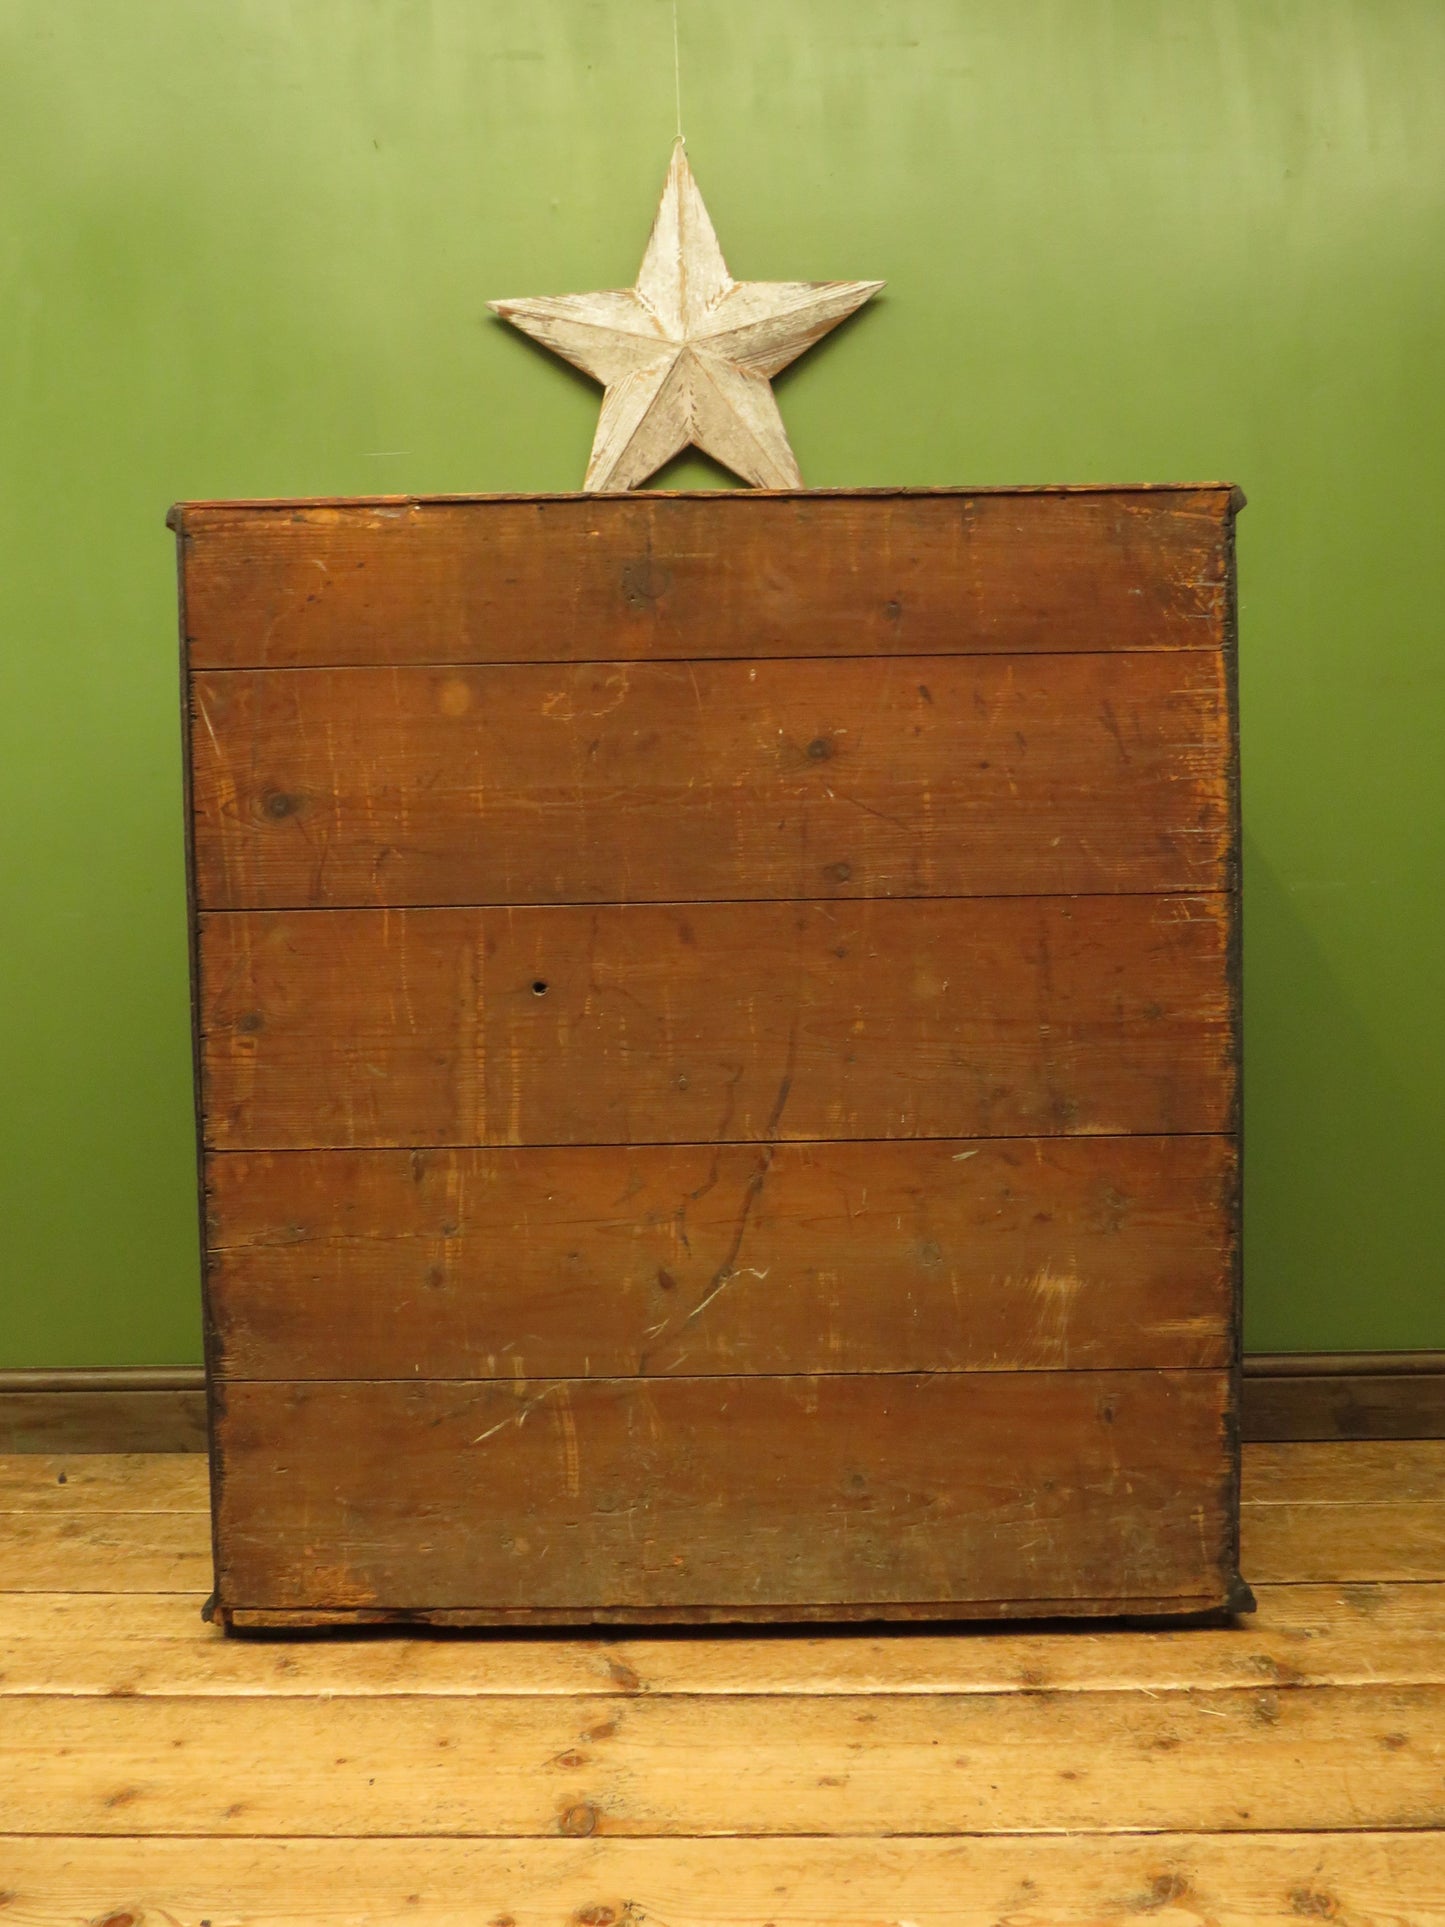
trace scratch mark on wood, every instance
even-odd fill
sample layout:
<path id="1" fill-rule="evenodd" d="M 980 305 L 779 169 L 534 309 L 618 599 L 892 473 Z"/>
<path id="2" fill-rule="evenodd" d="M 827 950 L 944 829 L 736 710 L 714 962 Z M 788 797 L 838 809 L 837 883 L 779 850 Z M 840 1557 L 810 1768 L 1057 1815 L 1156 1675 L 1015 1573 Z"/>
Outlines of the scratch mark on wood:
<path id="1" fill-rule="evenodd" d="M 521 1425 L 535 1408 L 551 1395 L 559 1391 L 566 1392 L 566 1381 L 556 1381 L 523 1402 L 518 1408 L 471 1441 L 474 1446 L 485 1442 L 510 1425 Z"/>

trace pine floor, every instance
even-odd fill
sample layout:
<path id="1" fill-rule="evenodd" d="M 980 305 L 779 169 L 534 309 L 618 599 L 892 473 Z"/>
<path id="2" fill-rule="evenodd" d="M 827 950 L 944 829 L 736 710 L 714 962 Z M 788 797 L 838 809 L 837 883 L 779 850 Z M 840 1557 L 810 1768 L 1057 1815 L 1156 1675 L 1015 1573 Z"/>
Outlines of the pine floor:
<path id="1" fill-rule="evenodd" d="M 1261 1610 L 1235 1629 L 634 1637 L 361 1637 L 266 1643 L 227 1641 L 198 1619 L 210 1569 L 203 1463 L 194 1457 L 0 1457 L 0 1927 L 239 1927 L 393 1927 L 1020 1927 L 1338 1922 L 1445 1923 L 1445 1441 L 1247 1447 L 1244 1562 Z"/>

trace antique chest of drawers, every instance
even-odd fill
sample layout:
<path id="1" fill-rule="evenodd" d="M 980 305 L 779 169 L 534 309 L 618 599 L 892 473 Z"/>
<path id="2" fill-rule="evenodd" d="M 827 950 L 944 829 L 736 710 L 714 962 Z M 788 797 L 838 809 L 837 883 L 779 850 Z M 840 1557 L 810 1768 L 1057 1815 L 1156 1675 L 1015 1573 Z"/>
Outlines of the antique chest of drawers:
<path id="1" fill-rule="evenodd" d="M 234 1629 L 379 1621 L 479 1624 L 1196 1613 L 1248 1605 L 1238 1571 L 1238 858 L 1231 489 L 1218 486 L 187 504 L 174 512 L 181 562 L 217 1616 Z"/>

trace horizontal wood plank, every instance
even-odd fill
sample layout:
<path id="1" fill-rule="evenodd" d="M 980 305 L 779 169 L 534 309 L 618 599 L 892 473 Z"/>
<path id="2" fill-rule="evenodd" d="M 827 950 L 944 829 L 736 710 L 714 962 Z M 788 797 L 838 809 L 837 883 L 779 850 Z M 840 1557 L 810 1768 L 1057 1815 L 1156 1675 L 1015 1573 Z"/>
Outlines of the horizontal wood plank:
<path id="1" fill-rule="evenodd" d="M 138 1927 L 312 1927 L 321 1919 L 340 1927 L 623 1927 L 662 1922 L 668 1927 L 884 1927 L 1135 1927 L 1140 1919 L 1227 1927 L 1298 1927 L 1301 1919 L 1372 1923 L 1372 1927 L 1445 1927 L 1445 1837 L 1437 1833 L 1353 1831 L 1343 1834 L 1182 1834 L 937 1838 L 742 1840 L 552 1839 L 518 1843 L 469 1840 L 115 1839 L 79 1836 L 3 1841 L 12 1920 L 20 1927 L 75 1927 L 80 1920 Z"/>
<path id="2" fill-rule="evenodd" d="M 1249 1575 L 1262 1580 L 1436 1579 L 1445 1575 L 1445 1440 L 1387 1442 L 1260 1444 L 1249 1449 L 1243 1495 L 1242 1529 L 1249 1552 Z"/>
<path id="3" fill-rule="evenodd" d="M 108 1386 L 90 1391 L 79 1387 L 60 1390 L 11 1392 L 0 1389 L 0 1453 L 72 1451 L 107 1453 L 134 1451 L 162 1454 L 206 1450 L 206 1415 L 204 1389 L 149 1389 Z"/>
<path id="4" fill-rule="evenodd" d="M 204 1371 L 199 1366 L 121 1371 L 93 1368 L 61 1373 L 25 1370 L 0 1373 L 0 1446 L 9 1453 L 203 1452 L 206 1448 Z M 1279 1371 L 1281 1354 L 1244 1354 L 1240 1422 L 1244 1442 L 1329 1439 L 1445 1438 L 1445 1401 L 1432 1387 L 1443 1380 L 1433 1354 L 1289 1354 L 1289 1372 Z M 1347 1402 L 1322 1422 L 1307 1389 L 1317 1377 Z M 30 1420 L 16 1400 L 28 1390 L 42 1390 L 41 1415 Z M 1298 1404 L 1289 1394 L 1289 1386 L 1305 1388 Z M 1313 1374 L 1297 1368 L 1317 1362 L 1325 1369 Z M 1347 1413 L 1349 1424 L 1332 1422 Z"/>
<path id="5" fill-rule="evenodd" d="M 1210 488 L 874 496 L 657 496 L 301 506 L 186 505 L 179 513 L 190 660 L 196 667 L 698 658 L 781 655 L 854 655 L 1220 647 L 1224 635 L 1231 490 Z"/>
<path id="6" fill-rule="evenodd" d="M 1445 1438 L 1445 1369 L 1373 1373 L 1355 1368 L 1348 1354 L 1336 1355 L 1336 1373 L 1250 1373 L 1246 1380 L 1244 1436 L 1262 1441 L 1295 1441 L 1416 1439 Z"/>
<path id="7" fill-rule="evenodd" d="M 207 1143 L 219 1150 L 344 1146 L 676 1142 L 1226 1131 L 1232 1123 L 1235 1083 L 1228 898 L 1163 896 L 567 908 L 218 913 L 200 923 Z M 763 1188 L 769 1163 L 760 1151 L 755 1186 Z"/>
<path id="8" fill-rule="evenodd" d="M 128 1586 L 166 1592 L 209 1592 L 213 1574 L 210 1517 L 204 1508 L 173 1511 L 76 1511 L 68 1513 L 18 1512 L 0 1521 L 0 1591 L 21 1593 L 68 1588 L 75 1591 L 110 1593 Z M 189 1461 L 204 1475 L 204 1461 L 197 1455 Z"/>
<path id="9" fill-rule="evenodd" d="M 1248 1453 L 1251 1497 L 1259 1502 L 1292 1507 L 1350 1503 L 1387 1511 L 1410 1503 L 1437 1501 L 1445 1513 L 1445 1440 L 1385 1441 L 1338 1441 L 1259 1442 Z"/>
<path id="10" fill-rule="evenodd" d="M 1324 1688 L 1284 1691 L 1268 1688 L 1152 1698 L 1130 1693 L 716 1698 L 315 1700 L 19 1698 L 4 1702 L 9 1773 L 0 1785 L 0 1831 L 42 1834 L 395 1836 L 834 1835 L 1195 1828 L 1222 1831 L 1445 1826 L 1445 1688 Z"/>
<path id="11" fill-rule="evenodd" d="M 1445 1582 L 1445 1440 L 1246 1446 L 1243 1454 L 1242 1565 L 1248 1579 L 1266 1584 Z M 28 1516 L 7 1519 L 0 1535 L 0 1591 L 111 1593 L 124 1589 L 191 1592 L 203 1597 L 211 1585 L 207 1466 L 199 1456 L 71 1457 L 23 1454 L 0 1458 L 4 1511 Z M 81 1505 L 60 1511 L 54 1503 L 60 1470 L 70 1483 L 84 1477 Z"/>
<path id="12" fill-rule="evenodd" d="M 1068 1613 L 1149 1598 L 1186 1612 L 1223 1604 L 1233 1578 L 1226 1427 L 1227 1373 L 1098 1372 L 454 1383 L 231 1384 L 218 1398 L 220 1594 L 226 1609 L 393 1609 L 509 1613 L 764 1609 L 773 1606 L 966 1608 L 1019 1601 Z"/>
<path id="13" fill-rule="evenodd" d="M 1227 1138 L 1168 1137 L 777 1145 L 762 1189 L 752 1147 L 605 1146 L 515 1150 L 222 1153 L 207 1159 L 210 1304 L 218 1372 L 231 1379 L 460 1377 L 1225 1366 L 1230 1360 L 1235 1154 Z"/>
<path id="14" fill-rule="evenodd" d="M 205 1512 L 209 1503 L 207 1466 L 202 1458 L 186 1453 L 91 1453 L 82 1448 L 73 1453 L 0 1455 L 0 1515 L 23 1512 L 60 1520 L 74 1513 Z"/>
<path id="15" fill-rule="evenodd" d="M 196 890 L 202 908 L 868 897 L 1213 890 L 1224 887 L 1229 853 L 1228 731 L 1222 657 L 1176 651 L 1114 655 L 454 668 L 414 667 L 197 674 L 192 680 Z"/>
<path id="16" fill-rule="evenodd" d="M 113 1696 L 541 1696 L 922 1694 L 1131 1691 L 1152 1694 L 1328 1685 L 1445 1685 L 1445 1589 L 1435 1584 L 1261 1587 L 1256 1613 L 1229 1625 L 1155 1629 L 1086 1626 L 933 1630 L 911 1625 L 861 1631 L 648 1633 L 513 1639 L 366 1631 L 304 1643 L 228 1637 L 200 1618 L 200 1594 L 0 1593 L 1 1697 L 36 1693 Z"/>

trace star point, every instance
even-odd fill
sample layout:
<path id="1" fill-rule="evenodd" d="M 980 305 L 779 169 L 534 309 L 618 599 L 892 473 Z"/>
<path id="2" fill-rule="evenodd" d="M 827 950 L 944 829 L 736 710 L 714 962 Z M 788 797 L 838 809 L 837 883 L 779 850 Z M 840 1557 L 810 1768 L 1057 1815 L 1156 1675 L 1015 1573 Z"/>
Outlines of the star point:
<path id="1" fill-rule="evenodd" d="M 770 385 L 771 379 L 884 286 L 882 281 L 803 283 L 735 282 L 729 272 L 682 144 L 677 142 L 634 288 L 595 293 L 489 301 L 491 311 L 602 384 L 605 390 L 584 489 L 617 493 L 637 487 L 684 448 L 694 445 L 755 487 L 800 488 L 802 480 Z"/>

